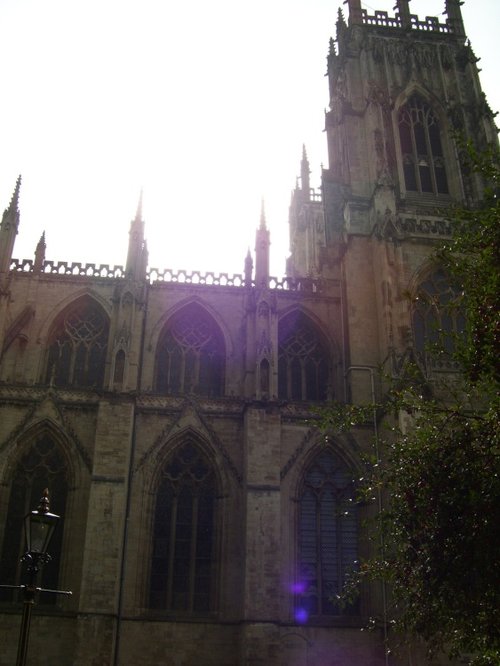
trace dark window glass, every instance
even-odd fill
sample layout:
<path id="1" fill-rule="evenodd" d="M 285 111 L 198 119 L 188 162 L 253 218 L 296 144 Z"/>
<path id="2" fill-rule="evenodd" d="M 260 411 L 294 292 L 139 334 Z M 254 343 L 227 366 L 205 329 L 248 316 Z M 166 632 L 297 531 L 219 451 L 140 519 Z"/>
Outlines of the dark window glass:
<path id="1" fill-rule="evenodd" d="M 157 355 L 156 391 L 169 394 L 190 393 L 215 397 L 223 395 L 224 387 L 225 347 L 221 331 L 211 317 L 200 307 L 194 305 L 186 308 L 176 316 L 163 333 L 160 339 Z"/>
<path id="2" fill-rule="evenodd" d="M 23 520 L 26 514 L 37 507 L 45 489 L 49 488 L 51 512 L 64 516 L 68 488 L 66 463 L 56 444 L 47 434 L 37 439 L 30 449 L 21 457 L 15 469 L 11 484 L 0 566 L 1 583 L 16 585 L 26 582 L 26 574 L 23 575 L 20 559 L 26 550 Z M 50 589 L 58 589 L 59 571 L 61 559 L 63 528 L 61 520 L 57 526 L 49 546 L 49 553 L 53 559 L 42 569 L 41 586 Z M 40 602 L 50 604 L 57 603 L 56 595 L 41 593 Z M 9 590 L 0 590 L 0 600 L 13 600 L 17 593 Z"/>
<path id="3" fill-rule="evenodd" d="M 436 157 L 443 155 L 440 137 L 439 128 L 434 118 L 434 121 L 429 126 L 428 130 L 430 143 L 432 154 Z"/>
<path id="4" fill-rule="evenodd" d="M 437 158 L 434 162 L 435 175 L 436 179 L 437 189 L 439 193 L 448 193 L 448 188 L 446 174 L 442 158 Z"/>
<path id="5" fill-rule="evenodd" d="M 425 164 L 421 164 L 419 168 L 420 175 L 421 189 L 422 192 L 426 192 L 433 193 L 433 187 L 430 167 Z"/>
<path id="6" fill-rule="evenodd" d="M 123 350 L 119 350 L 116 355 L 115 360 L 114 378 L 114 382 L 120 384 L 122 383 L 124 378 L 125 360 L 125 353 Z"/>
<path id="7" fill-rule="evenodd" d="M 357 613 L 357 604 L 345 605 L 339 603 L 339 597 L 350 573 L 354 571 L 357 565 L 357 507 L 355 501 L 355 491 L 352 475 L 342 461 L 331 451 L 323 451 L 305 473 L 300 494 L 299 527 L 299 554 L 297 580 L 295 587 L 297 592 L 296 609 L 297 620 L 302 622 L 311 616 L 327 616 Z"/>
<path id="8" fill-rule="evenodd" d="M 153 533 L 153 544 L 150 585 L 150 607 L 185 613 L 205 613 L 213 610 L 215 526 L 215 478 L 212 467 L 196 446 L 188 442 L 179 449 L 163 468 L 156 499 Z"/>
<path id="9" fill-rule="evenodd" d="M 400 110 L 398 118 L 405 187 L 407 191 L 440 194 L 448 194 L 448 187 L 444 164 L 439 125 L 436 117 L 430 106 L 414 94 Z"/>
<path id="10" fill-rule="evenodd" d="M 421 122 L 416 122 L 413 127 L 415 135 L 415 139 L 417 154 L 421 156 L 426 156 L 427 152 L 426 135 L 424 127 Z"/>
<path id="11" fill-rule="evenodd" d="M 282 399 L 319 401 L 327 399 L 329 380 L 329 359 L 326 349 L 326 345 L 317 329 L 307 317 L 300 313 L 292 313 L 283 319 L 279 325 L 279 344 L 278 379 L 279 397 Z"/>
<path id="12" fill-rule="evenodd" d="M 465 323 L 459 290 L 450 283 L 444 271 L 438 269 L 420 285 L 413 306 L 412 320 L 415 349 L 420 360 L 430 367 L 455 369 L 455 364 L 452 360 L 456 337 L 464 331 Z"/>
<path id="13" fill-rule="evenodd" d="M 411 191 L 417 191 L 418 187 L 416 177 L 415 165 L 412 161 L 408 161 L 404 163 L 404 172 L 406 188 Z"/>
<path id="14" fill-rule="evenodd" d="M 106 316 L 96 304 L 83 299 L 68 308 L 54 327 L 50 336 L 50 343 L 46 374 L 46 383 L 53 383 L 57 386 L 95 387 L 101 388 L 103 384 L 108 335 L 108 320 Z"/>
<path id="15" fill-rule="evenodd" d="M 407 122 L 400 122 L 400 135 L 401 147 L 403 154 L 413 155 L 413 150 L 412 141 L 410 127 Z"/>
<path id="16" fill-rule="evenodd" d="M 270 375 L 270 369 L 269 362 L 265 359 L 263 359 L 260 364 L 260 388 L 262 397 L 269 397 Z"/>

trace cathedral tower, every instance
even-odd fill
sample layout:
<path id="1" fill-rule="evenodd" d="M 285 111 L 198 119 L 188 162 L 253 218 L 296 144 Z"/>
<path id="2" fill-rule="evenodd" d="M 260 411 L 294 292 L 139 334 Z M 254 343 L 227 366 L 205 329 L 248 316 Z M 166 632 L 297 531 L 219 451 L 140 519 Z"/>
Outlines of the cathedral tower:
<path id="1" fill-rule="evenodd" d="M 398 0 L 394 17 L 383 11 L 367 12 L 358 0 L 349 0 L 347 22 L 339 8 L 335 41 L 331 40 L 328 67 L 330 106 L 325 118 L 329 161 L 322 178 L 327 254 L 331 259 L 341 253 L 343 294 L 347 310 L 345 324 L 345 366 L 373 366 L 391 357 L 401 356 L 412 343 L 412 315 L 409 301 L 401 296 L 424 277 L 426 262 L 434 244 L 449 236 L 450 228 L 444 211 L 452 205 L 474 205 L 482 198 L 482 182 L 464 168 L 461 140 L 471 140 L 479 151 L 497 139 L 493 116 L 481 90 L 475 56 L 465 35 L 459 0 L 446 0 L 445 21 L 432 17 L 421 18 L 410 12 L 409 0 Z"/>

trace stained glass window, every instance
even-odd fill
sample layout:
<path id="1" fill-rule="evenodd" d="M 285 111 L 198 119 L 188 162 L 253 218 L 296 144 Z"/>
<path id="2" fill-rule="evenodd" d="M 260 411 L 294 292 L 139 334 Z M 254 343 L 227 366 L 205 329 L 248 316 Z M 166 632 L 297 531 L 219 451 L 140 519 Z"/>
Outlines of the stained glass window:
<path id="1" fill-rule="evenodd" d="M 213 468 L 196 445 L 188 441 L 177 450 L 164 466 L 156 495 L 153 534 L 150 587 L 150 607 L 191 614 L 206 613 L 212 610 L 214 605 L 215 522 L 216 486 Z"/>
<path id="2" fill-rule="evenodd" d="M 439 269 L 433 273 L 424 281 L 420 285 L 416 297 L 413 302 L 413 314 L 412 319 L 415 349 L 421 361 L 434 367 L 454 369 L 456 365 L 452 358 L 457 338 L 465 328 L 465 319 L 459 289 L 452 285 L 448 277 L 443 270 Z"/>
<path id="3" fill-rule="evenodd" d="M 328 398 L 329 373 L 329 361 L 325 343 L 314 325 L 307 317 L 300 313 L 292 313 L 280 322 L 279 329 L 278 386 L 280 399 L 322 401 Z"/>
<path id="4" fill-rule="evenodd" d="M 333 451 L 327 450 L 319 455 L 305 472 L 299 498 L 298 567 L 296 589 L 297 593 L 296 614 L 299 621 L 312 616 L 328 616 L 350 614 L 357 611 L 356 604 L 346 605 L 340 603 L 339 599 L 348 576 L 355 570 L 357 559 L 357 508 L 352 474 L 347 467 Z"/>
<path id="5" fill-rule="evenodd" d="M 406 190 L 412 192 L 439 194 L 448 194 L 448 186 L 445 168 L 445 162 L 441 143 L 439 123 L 435 114 L 429 105 L 416 95 L 413 95 L 404 106 L 400 109 L 398 119 L 405 185 Z"/>
<path id="6" fill-rule="evenodd" d="M 212 397 L 222 396 L 224 388 L 225 347 L 221 331 L 213 319 L 200 307 L 194 305 L 186 308 L 180 312 L 166 329 L 160 339 L 157 356 L 156 388 L 158 392 L 169 394 L 192 393 Z"/>
<path id="7" fill-rule="evenodd" d="M 97 305 L 84 299 L 76 302 L 72 307 L 68 309 L 58 321 L 51 334 L 46 374 L 46 381 L 57 386 L 95 387 L 102 387 L 103 383 L 108 336 L 108 319 Z"/>

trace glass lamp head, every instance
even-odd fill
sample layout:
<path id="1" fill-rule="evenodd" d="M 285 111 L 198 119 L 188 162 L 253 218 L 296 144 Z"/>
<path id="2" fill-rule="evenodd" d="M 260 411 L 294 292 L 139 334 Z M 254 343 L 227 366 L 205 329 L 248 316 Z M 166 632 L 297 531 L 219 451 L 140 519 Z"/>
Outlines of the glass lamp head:
<path id="1" fill-rule="evenodd" d="M 37 509 L 30 512 L 25 516 L 25 530 L 27 549 L 28 553 L 45 554 L 60 516 L 49 512 L 49 490 L 45 489 Z"/>

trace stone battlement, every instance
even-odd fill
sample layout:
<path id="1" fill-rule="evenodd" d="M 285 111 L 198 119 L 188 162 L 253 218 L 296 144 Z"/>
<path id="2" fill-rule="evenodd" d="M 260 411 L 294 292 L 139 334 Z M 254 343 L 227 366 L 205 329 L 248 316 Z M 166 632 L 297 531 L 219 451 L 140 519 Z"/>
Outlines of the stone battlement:
<path id="1" fill-rule="evenodd" d="M 12 259 L 10 266 L 11 272 L 31 274 L 38 273 L 42 275 L 84 277 L 102 279 L 125 279 L 126 275 L 123 266 L 113 266 L 102 264 L 45 260 L 38 272 L 35 268 L 35 261 L 28 259 Z M 153 268 L 149 268 L 146 274 L 147 281 L 151 284 L 159 285 L 163 283 L 168 284 L 203 286 L 231 287 L 242 288 L 247 286 L 256 287 L 255 279 L 248 286 L 243 275 L 236 274 Z M 270 276 L 268 280 L 268 288 L 284 291 L 319 293 L 325 290 L 325 280 L 306 277 L 295 278 L 289 277 L 280 278 Z"/>
<path id="2" fill-rule="evenodd" d="M 374 15 L 369 15 L 366 9 L 362 9 L 362 23 L 366 25 L 393 28 L 403 28 L 402 20 L 399 14 L 393 17 L 388 15 L 388 11 L 376 10 Z M 438 18 L 429 16 L 422 20 L 419 19 L 418 15 L 410 14 L 410 26 L 412 30 L 416 30 L 428 32 L 445 33 L 451 33 L 452 29 L 448 23 L 440 23 Z"/>

